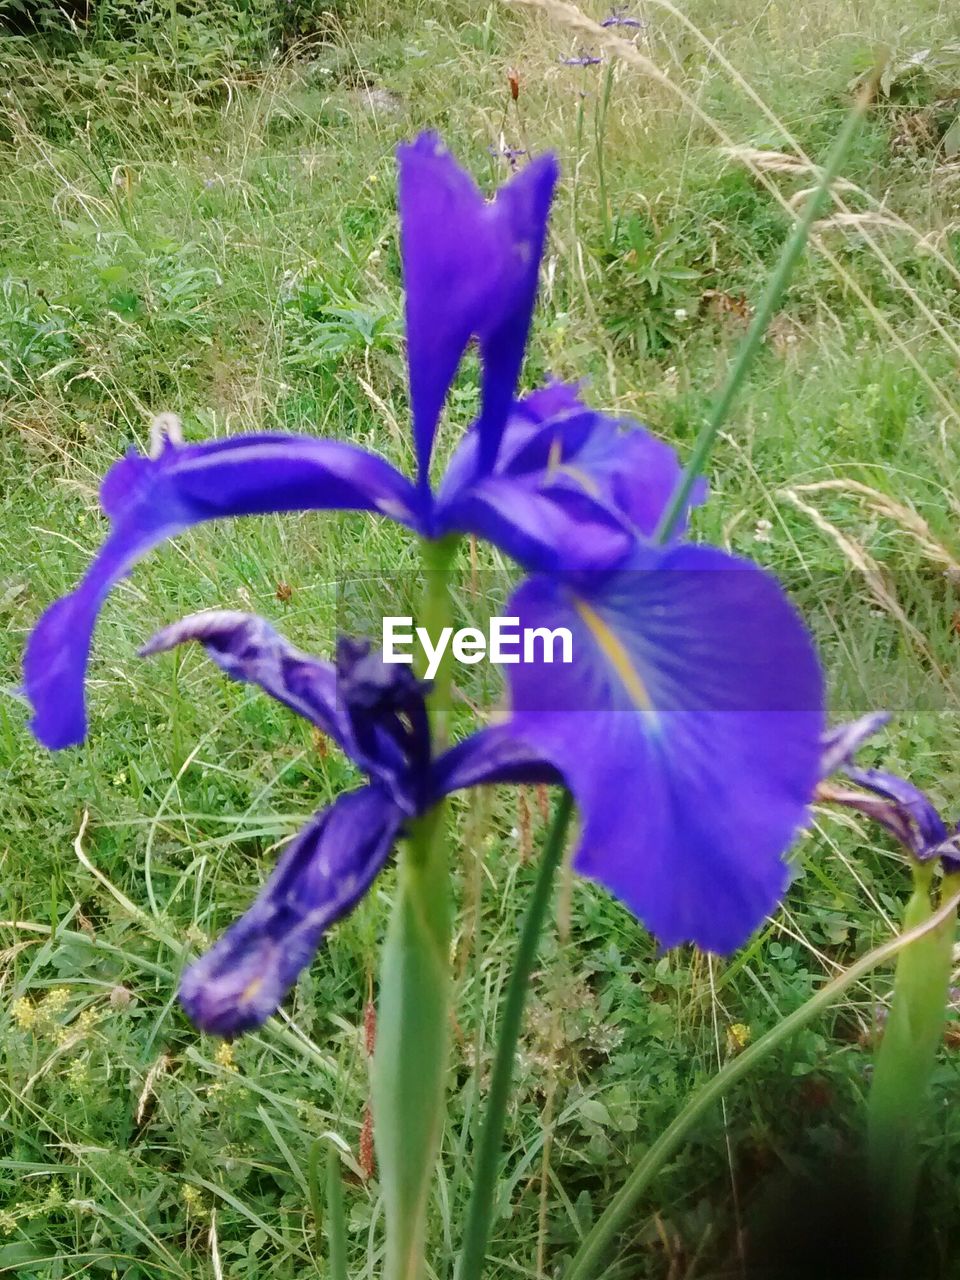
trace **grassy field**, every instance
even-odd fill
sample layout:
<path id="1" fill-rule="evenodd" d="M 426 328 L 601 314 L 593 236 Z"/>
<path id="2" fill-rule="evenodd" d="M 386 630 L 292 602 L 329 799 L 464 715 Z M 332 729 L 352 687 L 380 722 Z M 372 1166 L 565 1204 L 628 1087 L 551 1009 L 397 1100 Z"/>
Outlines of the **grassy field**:
<path id="1" fill-rule="evenodd" d="M 414 549 L 395 528 L 352 517 L 265 518 L 200 529 L 155 554 L 113 595 L 96 637 L 88 744 L 54 757 L 33 743 L 16 690 L 23 639 L 42 608 L 72 584 L 107 527 L 97 502 L 98 478 L 162 408 L 180 412 L 191 440 L 262 428 L 313 431 L 363 442 L 410 468 L 392 151 L 398 141 L 434 126 L 489 188 L 510 172 L 502 148 L 555 149 L 563 165 L 525 386 L 546 375 L 588 379 L 592 403 L 639 417 L 686 454 L 801 200 L 864 75 L 886 47 L 887 75 L 845 167 L 846 185 L 816 234 L 710 468 L 711 497 L 695 533 L 774 567 L 811 619 L 829 668 L 834 719 L 886 704 L 897 718 L 875 753 L 960 817 L 958 642 L 960 403 L 960 12 L 934 0 L 750 0 L 635 3 L 644 28 L 615 28 L 627 48 L 602 50 L 543 7 L 369 0 L 311 18 L 302 3 L 264 36 L 268 5 L 100 5 L 86 28 L 0 36 L 0 993 L 0 1270 L 33 1280 L 90 1274 L 142 1279 L 327 1275 L 318 1176 L 331 1138 L 344 1149 L 351 1277 L 377 1276 L 383 1244 L 377 1182 L 358 1162 L 369 1085 L 362 1024 L 392 890 L 390 876 L 331 937 L 279 1021 L 229 1047 L 195 1033 L 174 1002 L 181 965 L 249 902 L 284 839 L 351 780 L 348 766 L 269 700 L 223 681 L 193 652 L 142 663 L 134 652 L 159 624 L 206 605 L 262 611 L 305 648 L 330 652 L 345 577 L 412 572 Z M 823 811 L 795 848 L 797 877 L 781 912 L 728 962 L 686 950 L 661 955 L 639 924 L 594 886 L 570 883 L 543 948 L 523 1038 L 489 1271 L 495 1278 L 559 1275 L 584 1230 L 695 1085 L 896 927 L 910 880 L 898 853 L 861 823 Z M 740 1233 L 783 1178 L 833 1165 L 855 1139 L 885 971 L 739 1087 L 659 1180 L 608 1267 L 611 1277 L 736 1276 Z M 429 1256 L 438 1278 L 451 1278 L 499 1001 L 544 828 L 537 796 L 504 790 L 458 806 L 457 1038 Z M 924 1197 L 932 1228 L 917 1275 L 955 1276 L 960 1145 L 958 1037 L 949 1037 L 939 1064 Z M 465 369 L 443 430 L 447 450 L 479 403 L 475 368 Z"/>

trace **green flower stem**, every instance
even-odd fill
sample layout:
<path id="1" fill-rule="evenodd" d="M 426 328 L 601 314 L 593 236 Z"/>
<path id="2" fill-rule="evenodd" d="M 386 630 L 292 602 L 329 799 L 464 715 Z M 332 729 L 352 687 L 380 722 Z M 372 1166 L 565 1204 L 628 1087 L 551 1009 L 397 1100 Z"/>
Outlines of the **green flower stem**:
<path id="1" fill-rule="evenodd" d="M 888 1234 L 887 1246 L 892 1258 L 900 1257 L 908 1241 L 920 1166 L 920 1130 L 929 1106 L 928 1089 L 945 1023 L 956 928 L 955 910 L 899 956 L 894 984 L 893 999 L 877 1054 L 867 1107 L 867 1144 L 870 1175 L 878 1205 L 877 1220 Z M 905 911 L 904 927 L 907 931 L 928 923 L 933 916 L 930 887 L 934 872 L 932 864 L 914 865 L 914 892 Z M 942 895 L 947 900 L 960 889 L 960 872 L 945 877 Z"/>
<path id="2" fill-rule="evenodd" d="M 425 1273 L 424 1247 L 430 1190 L 444 1120 L 449 1038 L 451 912 L 445 804 L 410 823 L 409 835 L 399 859 L 397 892 L 382 955 L 377 1040 L 372 1073 L 374 1128 L 386 1222 L 386 1258 L 382 1280 L 421 1280 Z M 425 583 L 419 622 L 435 637 L 450 619 L 449 572 L 457 540 L 423 544 Z M 451 673 L 448 663 L 439 672 L 429 699 L 435 750 L 448 737 Z"/>
<path id="3" fill-rule="evenodd" d="M 904 955 L 955 918 L 960 895 L 960 883 L 951 885 L 951 896 L 938 911 L 917 927 L 903 932 L 865 955 L 848 969 L 826 984 L 800 1007 L 723 1066 L 686 1104 L 683 1109 L 642 1157 L 624 1184 L 586 1236 L 565 1275 L 563 1280 L 587 1280 L 601 1273 L 601 1267 L 619 1232 L 630 1220 L 637 1204 L 650 1185 L 701 1121 L 704 1115 L 738 1082 L 752 1071 L 761 1060 L 814 1018 L 825 1011 L 847 990 L 874 969 L 899 953 Z"/>
<path id="4" fill-rule="evenodd" d="M 757 306 L 753 319 L 723 386 L 697 438 L 681 479 L 662 516 L 657 531 L 657 540 L 663 542 L 670 538 L 680 520 L 694 485 L 703 471 L 718 434 L 730 413 L 734 400 L 762 344 L 766 330 L 773 317 L 802 253 L 814 222 L 824 207 L 831 187 L 848 152 L 860 120 L 873 94 L 872 80 L 848 115 L 828 157 L 815 190 L 804 202 L 803 211 L 783 247 L 779 259 Z"/>
<path id="5" fill-rule="evenodd" d="M 508 985 L 498 1033 L 495 1058 L 478 1149 L 463 1244 L 457 1274 L 458 1280 L 478 1280 L 482 1272 L 490 1226 L 508 1101 L 525 1000 L 550 899 L 555 874 L 562 858 L 573 805 L 571 795 L 563 790 L 546 843 L 535 886 L 527 908 Z"/>
<path id="6" fill-rule="evenodd" d="M 335 1146 L 331 1143 L 327 1152 L 326 1174 L 327 1188 L 327 1229 L 329 1272 L 331 1280 L 348 1280 L 346 1250 L 346 1226 L 343 1201 L 340 1156 Z"/>
<path id="7" fill-rule="evenodd" d="M 422 558 L 425 579 L 418 623 L 425 626 L 434 642 L 444 627 L 450 625 L 452 614 L 452 604 L 450 592 L 451 567 L 460 538 L 457 534 L 440 540 L 423 542 Z M 443 655 L 428 702 L 430 713 L 434 752 L 442 751 L 448 742 L 452 681 L 452 646 L 448 646 Z"/>

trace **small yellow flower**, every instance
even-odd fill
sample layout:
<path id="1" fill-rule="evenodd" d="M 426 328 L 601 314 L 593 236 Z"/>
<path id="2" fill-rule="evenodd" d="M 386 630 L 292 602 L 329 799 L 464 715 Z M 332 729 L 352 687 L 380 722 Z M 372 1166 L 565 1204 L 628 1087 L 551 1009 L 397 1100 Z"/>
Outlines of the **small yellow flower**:
<path id="1" fill-rule="evenodd" d="M 218 1066 L 226 1070 L 236 1070 L 236 1066 L 233 1047 L 232 1043 L 223 1040 L 217 1051 L 215 1060 Z"/>
<path id="2" fill-rule="evenodd" d="M 52 1021 L 66 1010 L 70 1002 L 70 990 L 66 987 L 55 987 L 48 992 L 40 1003 L 39 1010 L 44 1020 Z"/>
<path id="3" fill-rule="evenodd" d="M 76 1020 L 74 1026 L 78 1034 L 82 1036 L 88 1036 L 94 1029 L 99 1021 L 99 1012 L 92 1006 L 84 1010 Z"/>
<path id="4" fill-rule="evenodd" d="M 199 1218 L 205 1217 L 205 1212 L 201 1194 L 197 1188 L 191 1184 L 185 1183 L 181 1190 L 181 1197 L 188 1215 Z"/>
<path id="5" fill-rule="evenodd" d="M 749 1026 L 742 1023 L 734 1023 L 727 1029 L 727 1045 L 728 1053 L 734 1055 L 740 1052 L 751 1042 L 752 1034 Z"/>
<path id="6" fill-rule="evenodd" d="M 27 997 L 20 997 L 14 1003 L 11 1009 L 11 1015 L 19 1030 L 28 1031 L 35 1029 L 39 1020 L 38 1010 Z"/>
<path id="7" fill-rule="evenodd" d="M 83 1055 L 72 1059 L 65 1073 L 67 1084 L 77 1093 L 82 1093 L 90 1083 L 90 1077 L 87 1060 Z"/>

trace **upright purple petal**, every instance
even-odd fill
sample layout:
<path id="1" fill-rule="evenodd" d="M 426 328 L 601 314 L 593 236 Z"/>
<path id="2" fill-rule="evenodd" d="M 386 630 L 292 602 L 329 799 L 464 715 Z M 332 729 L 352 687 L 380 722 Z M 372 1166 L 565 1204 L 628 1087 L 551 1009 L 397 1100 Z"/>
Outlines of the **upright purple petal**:
<path id="1" fill-rule="evenodd" d="M 478 338 L 483 359 L 482 464 L 491 466 L 514 395 L 532 314 L 550 204 L 557 176 L 556 162 L 548 156 L 537 158 L 487 202 L 471 178 L 454 160 L 435 134 L 423 134 L 413 143 L 398 148 L 401 241 L 406 299 L 408 360 L 415 442 L 422 488 L 426 486 L 433 439 L 446 396 L 471 336 Z"/>
<path id="2" fill-rule="evenodd" d="M 114 465 L 103 482 L 102 503 L 113 524 L 110 533 L 77 589 L 48 608 L 31 635 L 24 658 L 26 690 L 36 712 L 30 728 L 49 749 L 80 743 L 85 735 L 84 680 L 92 634 L 101 605 L 114 584 L 151 548 L 195 524 L 220 517 L 298 510 L 337 509 L 371 510 L 416 526 L 415 495 L 411 484 L 385 461 L 345 443 L 308 437 L 262 435 L 181 447 L 167 446 L 157 459 L 132 453 Z"/>
<path id="3" fill-rule="evenodd" d="M 581 403 L 577 388 L 554 382 L 518 402 L 507 426 L 493 472 L 485 475 L 479 467 L 480 431 L 475 424 L 452 457 L 438 495 L 434 519 L 437 532 L 467 531 L 493 542 L 530 570 L 551 572 L 558 569 L 609 568 L 624 560 L 634 545 L 634 534 L 652 535 L 682 474 L 675 450 L 637 424 L 591 411 Z M 707 489 L 701 480 L 695 488 L 687 508 L 703 501 Z"/>
<path id="4" fill-rule="evenodd" d="M 318 815 L 291 841 L 253 906 L 223 934 L 207 953 L 187 969 L 181 981 L 180 1000 L 189 1017 L 199 1028 L 228 1038 L 263 1023 L 279 1007 L 301 971 L 310 963 L 327 928 L 355 907 L 385 863 L 404 819 L 384 789 L 371 786 L 339 797 L 331 807 Z"/>
<path id="5" fill-rule="evenodd" d="M 754 566 L 709 548 L 678 546 L 639 554 L 630 568 L 591 580 L 535 578 L 522 585 L 508 607 L 524 627 L 569 628 L 573 662 L 547 664 L 542 660 L 508 668 L 514 707 L 509 729 L 559 771 L 574 794 L 583 820 L 583 837 L 573 865 L 620 897 L 667 947 L 688 940 L 725 953 L 743 942 L 781 898 L 789 876 L 782 857 L 807 813 L 819 772 L 823 692 L 820 668 L 808 633 L 774 580 Z"/>

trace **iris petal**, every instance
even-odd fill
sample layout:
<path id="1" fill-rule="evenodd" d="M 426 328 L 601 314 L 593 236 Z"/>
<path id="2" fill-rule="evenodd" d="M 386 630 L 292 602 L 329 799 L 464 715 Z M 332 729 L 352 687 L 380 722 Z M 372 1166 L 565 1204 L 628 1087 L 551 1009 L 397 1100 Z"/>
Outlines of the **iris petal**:
<path id="1" fill-rule="evenodd" d="M 825 733 L 822 744 L 821 777 L 826 778 L 851 763 L 853 757 L 865 741 L 876 734 L 891 719 L 888 712 L 871 712 L 856 720 L 833 727 Z"/>
<path id="2" fill-rule="evenodd" d="M 680 478 L 681 469 L 675 450 L 637 424 L 599 414 L 583 406 L 576 388 L 555 382 L 517 402 L 502 441 L 494 472 L 479 479 L 480 428 L 473 426 L 453 456 L 438 495 L 435 519 L 438 532 L 473 532 L 495 543 L 527 568 L 549 572 L 559 568 L 612 568 L 632 549 L 635 534 L 652 535 Z M 702 480 L 695 487 L 687 508 L 703 501 L 707 490 Z"/>
<path id="3" fill-rule="evenodd" d="M 926 859 L 938 853 L 951 836 L 943 820 L 930 800 L 920 789 L 897 775 L 886 771 L 848 766 L 843 771 L 852 781 L 890 803 L 890 821 L 873 813 L 918 859 Z"/>
<path id="4" fill-rule="evenodd" d="M 148 550 L 193 525 L 219 517 L 314 509 L 353 509 L 378 511 L 405 523 L 416 524 L 413 486 L 383 460 L 345 443 L 307 437 L 264 435 L 182 447 L 168 446 L 157 459 L 132 454 L 115 464 L 103 482 L 102 503 L 112 522 L 111 532 L 78 587 L 47 610 L 30 636 L 24 660 L 26 692 L 36 711 L 30 728 L 49 749 L 80 743 L 85 735 L 84 680 L 95 621 L 108 592 Z"/>
<path id="5" fill-rule="evenodd" d="M 634 543 L 631 532 L 617 512 L 596 501 L 575 484 L 567 480 L 543 486 L 534 479 L 519 480 L 492 476 L 470 485 L 458 499 L 446 507 L 438 524 L 439 532 L 471 532 L 492 543 L 527 569 L 546 572 L 558 570 L 605 568 L 624 560 Z"/>
<path id="6" fill-rule="evenodd" d="M 348 736 L 338 706 L 336 669 L 332 663 L 323 661 L 296 649 L 263 618 L 243 612 L 211 610 L 190 615 L 156 633 L 141 650 L 141 656 L 151 656 L 190 641 L 200 642 L 208 655 L 229 676 L 236 681 L 256 684 L 276 699 L 315 725 L 342 746 Z"/>
<path id="7" fill-rule="evenodd" d="M 554 784 L 564 781 L 555 767 L 543 758 L 534 746 L 517 738 L 510 724 L 498 724 L 478 731 L 446 752 L 434 764 L 431 793 L 438 798 L 458 790 L 486 784 Z"/>
<path id="8" fill-rule="evenodd" d="M 429 764 L 430 746 L 429 725 L 424 699 L 425 687 L 405 665 L 387 664 L 367 644 L 340 637 L 336 666 L 298 650 L 260 616 L 232 611 L 209 611 L 191 615 L 162 630 L 140 651 L 145 657 L 196 639 L 211 658 L 234 680 L 256 685 L 330 736 L 367 776 L 385 786 L 402 812 L 411 815 L 421 808 Z"/>
<path id="9" fill-rule="evenodd" d="M 426 486 L 433 440 L 445 398 L 470 338 L 477 336 L 483 358 L 482 463 L 491 465 L 512 402 L 531 320 L 551 198 L 558 172 L 552 156 L 535 159 L 488 203 L 471 178 L 454 160 L 435 134 L 424 134 L 411 144 L 398 148 L 399 179 L 398 196 L 406 305 L 408 360 L 415 442 L 422 488 Z"/>
<path id="10" fill-rule="evenodd" d="M 573 663 L 547 666 L 541 661 L 509 668 L 514 708 L 509 729 L 558 770 L 575 796 L 585 826 L 574 867 L 607 887 L 638 915 L 667 947 L 687 940 L 723 953 L 742 943 L 776 904 L 788 880 L 783 854 L 804 818 L 818 777 L 823 693 L 820 669 L 807 632 L 773 579 L 752 565 L 709 548 L 681 546 L 636 557 L 631 567 L 596 580 L 535 578 L 520 587 L 509 607 L 525 627 L 570 628 Z"/>
<path id="11" fill-rule="evenodd" d="M 214 946 L 185 972 L 180 985 L 180 1001 L 197 1027 L 228 1038 L 263 1023 L 280 1005 L 302 970 L 310 963 L 327 928 L 353 908 L 385 864 L 404 817 L 383 788 L 370 786 L 342 796 L 328 809 L 314 817 L 286 849 L 253 906 L 224 933 Z"/>

